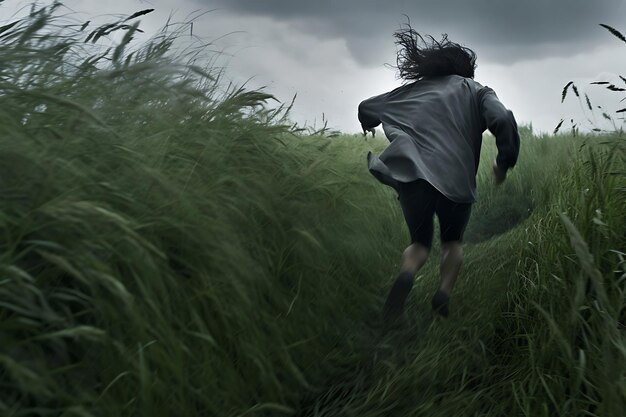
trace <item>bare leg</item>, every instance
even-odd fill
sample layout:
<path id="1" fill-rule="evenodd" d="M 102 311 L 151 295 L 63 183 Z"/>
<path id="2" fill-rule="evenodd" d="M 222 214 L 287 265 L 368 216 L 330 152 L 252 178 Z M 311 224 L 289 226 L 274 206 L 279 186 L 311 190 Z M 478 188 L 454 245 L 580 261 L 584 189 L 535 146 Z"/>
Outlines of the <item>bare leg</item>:
<path id="1" fill-rule="evenodd" d="M 441 249 L 440 278 L 440 286 L 432 299 L 432 306 L 434 311 L 441 316 L 447 317 L 449 313 L 448 308 L 449 298 L 459 273 L 462 262 L 463 250 L 462 245 L 460 241 L 452 241 L 448 242 L 442 242 Z"/>
<path id="2" fill-rule="evenodd" d="M 440 279 L 440 287 L 439 289 L 449 296 L 451 293 L 459 273 L 462 262 L 463 252 L 462 242 L 458 241 L 451 241 L 449 242 L 442 242 L 441 247 Z"/>
<path id="3" fill-rule="evenodd" d="M 429 249 L 420 243 L 413 243 L 404 250 L 402 257 L 402 262 L 401 271 L 394 283 L 391 289 L 385 304 L 383 312 L 387 318 L 391 318 L 397 316 L 402 312 L 405 301 L 413 285 L 416 272 L 424 265 L 428 257 Z"/>
<path id="4" fill-rule="evenodd" d="M 413 243 L 405 249 L 402 255 L 402 261 L 401 272 L 409 272 L 415 275 L 422 266 L 423 266 L 427 259 L 429 254 L 429 249 L 425 246 L 419 243 Z"/>

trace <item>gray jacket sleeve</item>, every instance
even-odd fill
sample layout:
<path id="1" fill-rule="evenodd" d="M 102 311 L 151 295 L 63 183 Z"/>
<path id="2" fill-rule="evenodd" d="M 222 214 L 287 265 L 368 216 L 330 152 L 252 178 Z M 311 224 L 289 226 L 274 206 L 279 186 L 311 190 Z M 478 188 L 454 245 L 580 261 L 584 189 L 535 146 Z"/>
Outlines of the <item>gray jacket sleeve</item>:
<path id="1" fill-rule="evenodd" d="M 381 114 L 387 94 L 387 93 L 372 97 L 360 103 L 358 107 L 358 118 L 361 124 L 364 129 L 370 129 L 378 126 L 381 122 Z"/>
<path id="2" fill-rule="evenodd" d="M 502 104 L 493 90 L 488 87 L 484 87 L 478 92 L 480 111 L 481 115 L 486 126 L 496 139 L 496 144 L 498 151 L 496 162 L 499 168 L 505 171 L 515 166 L 519 154 L 520 140 L 517 124 L 515 119 L 513 113 Z"/>

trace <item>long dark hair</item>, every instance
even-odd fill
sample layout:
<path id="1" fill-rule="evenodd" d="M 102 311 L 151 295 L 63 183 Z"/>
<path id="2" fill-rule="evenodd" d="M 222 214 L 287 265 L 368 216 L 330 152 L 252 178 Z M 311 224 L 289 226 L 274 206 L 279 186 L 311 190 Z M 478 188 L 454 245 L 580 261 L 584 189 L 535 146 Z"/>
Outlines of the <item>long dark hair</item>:
<path id="1" fill-rule="evenodd" d="M 399 77 L 404 80 L 417 80 L 424 76 L 429 76 L 457 74 L 464 77 L 473 78 L 476 65 L 476 56 L 475 51 L 449 40 L 447 34 L 443 34 L 440 42 L 429 35 L 423 36 L 417 32 L 407 23 L 406 25 L 394 33 L 395 43 L 399 48 L 397 55 L 397 68 L 399 72 Z"/>

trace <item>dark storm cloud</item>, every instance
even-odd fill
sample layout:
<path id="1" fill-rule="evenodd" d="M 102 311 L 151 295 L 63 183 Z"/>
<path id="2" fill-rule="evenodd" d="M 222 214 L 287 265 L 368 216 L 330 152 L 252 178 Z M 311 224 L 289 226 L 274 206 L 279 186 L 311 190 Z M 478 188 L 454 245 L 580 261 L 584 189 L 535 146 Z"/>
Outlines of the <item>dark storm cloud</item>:
<path id="1" fill-rule="evenodd" d="M 377 63 L 382 51 L 394 50 L 392 34 L 407 19 L 402 15 L 407 15 L 416 30 L 438 36 L 442 33 L 448 33 L 451 39 L 477 49 L 492 61 L 507 62 L 558 55 L 567 56 L 608 41 L 607 33 L 597 25 L 604 23 L 620 28 L 626 14 L 626 0 L 418 0 L 411 1 L 395 0 L 325 0 L 311 1 L 277 0 L 199 0 L 205 4 L 238 14 L 263 16 L 292 23 L 293 27 L 321 38 L 335 37 L 345 39 L 352 54 L 360 63 Z"/>

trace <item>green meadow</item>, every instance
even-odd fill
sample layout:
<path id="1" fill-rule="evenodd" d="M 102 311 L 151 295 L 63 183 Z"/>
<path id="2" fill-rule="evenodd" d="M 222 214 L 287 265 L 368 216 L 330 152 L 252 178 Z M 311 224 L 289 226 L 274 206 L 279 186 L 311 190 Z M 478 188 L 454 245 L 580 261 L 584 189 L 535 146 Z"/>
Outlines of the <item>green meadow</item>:
<path id="1" fill-rule="evenodd" d="M 49 416 L 320 416 L 514 416 L 621 417 L 626 407 L 626 143 L 623 134 L 535 135 L 530 127 L 523 127 L 520 160 L 503 185 L 495 186 L 489 169 L 496 152 L 494 138 L 486 134 L 478 178 L 478 196 L 467 231 L 464 264 L 451 301 L 450 319 L 433 321 L 429 301 L 438 284 L 438 246 L 419 274 L 403 319 L 391 328 L 378 317 L 409 237 L 396 195 L 367 172 L 366 152 L 380 153 L 388 143 L 385 138 L 300 129 L 289 121 L 289 106 L 276 103 L 270 93 L 228 85 L 225 71 L 193 64 L 202 50 L 176 50 L 178 30 L 165 30 L 143 45 L 130 39 L 137 34 L 136 18 L 97 28 L 59 18 L 51 7 L 0 29 L 0 416 Z M 122 35 L 112 49 L 100 46 L 109 33 Z"/>

